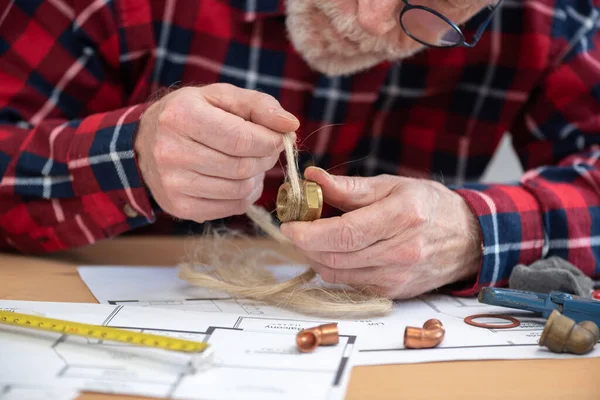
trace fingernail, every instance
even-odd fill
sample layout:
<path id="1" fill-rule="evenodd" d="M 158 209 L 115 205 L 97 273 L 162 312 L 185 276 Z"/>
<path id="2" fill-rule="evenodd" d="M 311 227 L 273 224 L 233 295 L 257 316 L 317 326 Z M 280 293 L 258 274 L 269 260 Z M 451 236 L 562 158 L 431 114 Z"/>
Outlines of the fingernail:
<path id="1" fill-rule="evenodd" d="M 318 170 L 329 179 L 332 179 L 332 176 L 325 170 L 319 167 L 313 166 L 311 166 L 306 169 L 314 169 Z"/>
<path id="2" fill-rule="evenodd" d="M 324 174 L 329 177 L 330 175 L 327 171 L 320 167 L 314 166 L 309 167 L 312 168 L 319 170 Z"/>
<path id="3" fill-rule="evenodd" d="M 292 114 L 284 110 L 280 109 L 276 110 L 275 109 L 275 113 L 282 118 L 283 118 L 290 121 L 299 123 L 299 120 Z"/>

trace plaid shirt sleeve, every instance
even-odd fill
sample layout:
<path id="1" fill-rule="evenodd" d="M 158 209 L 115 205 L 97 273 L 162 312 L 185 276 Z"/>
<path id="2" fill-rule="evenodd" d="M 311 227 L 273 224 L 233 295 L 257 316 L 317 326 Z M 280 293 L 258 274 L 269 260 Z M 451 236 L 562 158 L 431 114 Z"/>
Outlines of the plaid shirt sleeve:
<path id="1" fill-rule="evenodd" d="M 0 142 L 0 249 L 11 249 L 26 253 L 50 252 L 88 244 L 154 221 L 154 213 L 138 171 L 133 150 L 133 140 L 138 121 L 146 105 L 124 105 L 125 95 L 120 81 L 118 33 L 110 7 L 97 11 L 89 18 L 67 2 L 57 9 L 48 2 L 15 2 L 0 26 Z"/>
<path id="2" fill-rule="evenodd" d="M 513 267 L 518 264 L 529 264 L 544 257 L 558 256 L 569 261 L 590 277 L 599 276 L 600 244 L 600 78 L 600 35 L 598 31 L 598 9 L 591 9 L 591 15 L 576 18 L 568 13 L 562 27 L 558 23 L 556 31 L 575 33 L 571 36 L 563 38 L 566 45 L 554 52 L 555 58 L 549 61 L 550 66 L 517 122 L 511 129 L 514 144 L 526 169 L 524 176 L 517 183 L 500 185 L 468 184 L 454 189 L 464 198 L 478 218 L 483 246 L 482 262 L 475 284 L 456 290 L 455 295 L 471 295 L 477 293 L 482 286 L 506 286 Z"/>

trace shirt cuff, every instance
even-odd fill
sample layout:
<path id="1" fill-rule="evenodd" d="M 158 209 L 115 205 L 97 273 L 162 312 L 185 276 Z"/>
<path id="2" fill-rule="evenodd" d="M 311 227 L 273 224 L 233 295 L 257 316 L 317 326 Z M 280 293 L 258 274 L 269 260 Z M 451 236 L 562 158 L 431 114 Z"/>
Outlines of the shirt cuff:
<path id="1" fill-rule="evenodd" d="M 519 264 L 527 265 L 541 258 L 545 242 L 542 215 L 540 206 L 536 199 L 528 190 L 517 184 L 513 185 L 492 185 L 470 184 L 457 188 L 453 188 L 467 203 L 479 222 L 482 242 L 482 253 L 480 269 L 474 282 L 469 282 L 465 285 L 454 285 L 449 289 L 453 295 L 466 296 L 477 294 L 483 286 L 505 286 L 514 267 Z"/>
<path id="2" fill-rule="evenodd" d="M 156 217 L 148 193 L 137 165 L 137 161 L 133 146 L 134 139 L 140 118 L 148 105 L 138 105 L 100 114 L 95 114 L 79 121 L 69 152 L 69 169 L 73 179 L 74 195 L 82 199 L 83 214 L 92 220 L 89 226 L 98 231 L 90 233 L 96 239 L 115 236 L 129 230 L 154 222 Z"/>

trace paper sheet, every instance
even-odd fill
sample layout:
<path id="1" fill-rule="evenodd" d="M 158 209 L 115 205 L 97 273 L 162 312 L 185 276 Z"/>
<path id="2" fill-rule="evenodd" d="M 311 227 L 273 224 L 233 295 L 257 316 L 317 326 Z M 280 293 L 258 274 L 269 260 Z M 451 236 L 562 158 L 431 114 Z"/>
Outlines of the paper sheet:
<path id="1" fill-rule="evenodd" d="M 474 298 L 458 298 L 442 295 L 427 295 L 412 300 L 395 303 L 393 312 L 388 316 L 359 322 L 368 329 L 361 333 L 357 346 L 359 352 L 353 356 L 352 362 L 356 365 L 368 365 L 463 360 L 498 359 L 526 359 L 582 357 L 568 354 L 555 354 L 537 344 L 544 326 L 545 320 L 529 312 L 481 304 Z M 99 302 L 109 304 L 124 304 L 141 307 L 153 307 L 217 313 L 224 312 L 237 313 L 240 317 L 252 315 L 271 316 L 302 320 L 308 317 L 248 300 L 237 300 L 215 297 L 213 293 L 189 286 L 178 278 L 176 267 L 102 267 L 79 267 L 80 275 Z M 410 350 L 403 347 L 403 333 L 406 326 L 421 326 L 430 318 L 440 319 L 446 330 L 445 338 L 439 346 L 433 349 Z M 465 324 L 463 320 L 468 316 L 481 313 L 503 314 L 515 317 L 521 321 L 520 327 L 508 329 L 482 329 Z M 283 275 L 289 275 L 299 270 L 289 265 L 281 270 Z M 600 357 L 600 345 L 593 350 L 584 357 Z M 160 290 L 160 297 L 151 292 L 161 285 L 171 290 Z M 487 322 L 503 323 L 495 320 Z"/>
<path id="2" fill-rule="evenodd" d="M 188 312 L 170 309 L 148 308 L 113 305 L 16 301 L 0 301 L 0 309 L 92 324 L 109 326 L 208 342 L 214 352 L 214 361 L 203 370 L 195 374 L 190 372 L 188 355 L 109 342 L 9 326 L 0 324 L 0 382 L 11 387 L 27 387 L 34 383 L 45 388 L 66 389 L 181 399 L 226 400 L 250 400 L 301 399 L 334 400 L 343 398 L 349 377 L 352 356 L 355 352 L 355 344 L 365 325 L 349 322 L 339 323 L 343 333 L 337 346 L 322 347 L 314 353 L 301 353 L 296 350 L 295 333 L 300 329 L 314 325 L 315 321 L 299 321 L 294 319 L 222 313 Z"/>

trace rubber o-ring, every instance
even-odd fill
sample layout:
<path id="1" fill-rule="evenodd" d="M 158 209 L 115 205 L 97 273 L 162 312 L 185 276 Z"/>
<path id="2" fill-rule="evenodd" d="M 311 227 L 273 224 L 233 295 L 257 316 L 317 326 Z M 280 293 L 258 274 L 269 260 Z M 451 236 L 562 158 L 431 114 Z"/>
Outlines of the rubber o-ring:
<path id="1" fill-rule="evenodd" d="M 479 314 L 477 315 L 473 315 L 465 318 L 464 322 L 468 324 L 476 327 L 492 329 L 507 329 L 516 327 L 520 326 L 520 321 L 515 318 L 508 316 L 504 315 L 488 314 Z M 480 318 L 490 318 L 503 319 L 511 322 L 511 324 L 492 324 L 480 323 L 473 321 Z"/>

